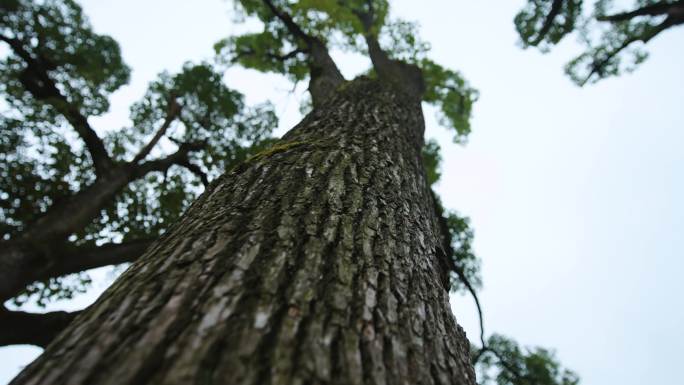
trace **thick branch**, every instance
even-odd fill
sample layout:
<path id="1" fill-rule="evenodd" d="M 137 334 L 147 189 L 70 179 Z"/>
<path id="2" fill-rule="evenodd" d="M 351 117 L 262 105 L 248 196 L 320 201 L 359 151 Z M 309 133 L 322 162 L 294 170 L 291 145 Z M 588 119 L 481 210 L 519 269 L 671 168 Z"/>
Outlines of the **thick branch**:
<path id="1" fill-rule="evenodd" d="M 326 46 L 319 38 L 306 34 L 294 21 L 290 15 L 278 9 L 271 0 L 263 0 L 263 2 L 269 9 L 285 26 L 294 37 L 303 41 L 307 48 L 309 55 L 309 65 L 311 77 L 309 87 L 314 107 L 320 106 L 337 87 L 345 80 L 334 61 L 330 56 Z"/>
<path id="2" fill-rule="evenodd" d="M 116 265 L 136 261 L 152 243 L 154 239 L 142 239 L 120 243 L 112 243 L 99 246 L 65 247 L 59 254 L 52 258 L 54 263 L 39 271 L 34 280 L 40 281 L 69 274 L 76 273 L 90 269 L 112 265 Z"/>
<path id="3" fill-rule="evenodd" d="M 381 48 L 376 33 L 373 29 L 375 18 L 372 2 L 367 0 L 367 11 L 355 9 L 350 9 L 357 17 L 363 26 L 365 31 L 364 36 L 368 49 L 370 58 L 374 68 L 379 78 L 385 82 L 392 84 L 403 90 L 408 94 L 421 99 L 425 89 L 422 73 L 417 66 L 393 59 Z M 342 1 L 342 5 L 346 5 L 346 1 Z"/>
<path id="4" fill-rule="evenodd" d="M 74 312 L 70 313 L 62 311 L 51 312 L 41 314 L 18 311 L 10 311 L 3 307 L 0 307 L 0 346 L 20 344 L 27 344 L 34 345 L 45 348 L 80 312 Z"/>
<path id="5" fill-rule="evenodd" d="M 638 9 L 628 12 L 620 13 L 612 15 L 598 16 L 596 20 L 603 21 L 616 22 L 628 20 L 640 16 L 655 16 L 668 14 L 671 15 L 684 12 L 684 0 L 679 1 L 674 3 L 664 2 L 648 5 Z"/>
<path id="6" fill-rule="evenodd" d="M 173 121 L 177 118 L 182 108 L 173 95 L 169 99 L 166 117 L 163 123 L 152 138 L 140 151 L 131 162 L 132 164 L 136 164 L 147 156 L 162 137 L 163 137 Z"/>
<path id="7" fill-rule="evenodd" d="M 312 44 L 315 38 L 307 34 L 297 25 L 289 14 L 280 10 L 275 6 L 271 0 L 263 0 L 263 2 L 276 17 L 281 20 L 290 33 L 295 37 L 302 40 L 309 48 Z"/>
<path id="8" fill-rule="evenodd" d="M 43 57 L 34 58 L 24 47 L 20 40 L 0 35 L 0 40 L 5 41 L 16 55 L 20 57 L 26 65 L 19 78 L 20 82 L 33 97 L 50 105 L 66 118 L 84 142 L 91 156 L 96 172 L 98 176 L 104 175 L 112 166 L 112 162 L 102 141 L 88 123 L 87 118 L 82 114 L 77 106 L 69 102 L 65 96 L 60 92 L 55 83 L 47 72 L 55 67 L 49 60 Z"/>
<path id="9" fill-rule="evenodd" d="M 54 248 L 54 244 L 62 244 L 69 235 L 80 229 L 92 220 L 106 204 L 130 182 L 154 171 L 165 171 L 174 164 L 188 168 L 191 172 L 198 174 L 205 184 L 207 179 L 200 169 L 189 162 L 188 156 L 190 152 L 202 149 L 206 144 L 202 142 L 181 144 L 178 151 L 168 157 L 139 164 L 116 168 L 104 178 L 97 179 L 93 184 L 49 209 L 47 213 L 29 226 L 26 231 L 9 241 L 0 242 L 0 299 L 5 300 L 14 297 L 27 284 L 36 280 L 36 266 L 50 266 L 59 264 L 58 259 L 60 255 Z"/>
<path id="10" fill-rule="evenodd" d="M 118 172 L 111 172 L 104 178 L 99 178 L 91 185 L 51 207 L 45 214 L 28 226 L 26 230 L 11 240 L 0 242 L 0 300 L 4 300 L 14 297 L 29 283 L 33 282 L 37 267 L 50 265 L 54 263 L 54 245 L 62 244 L 69 235 L 79 230 L 93 219 L 108 202 L 130 182 L 129 173 L 117 168 Z"/>
<path id="11" fill-rule="evenodd" d="M 130 262 L 136 260 L 152 242 L 152 239 L 142 239 L 117 244 L 113 243 L 100 246 L 84 246 L 76 247 L 67 243 L 51 243 L 46 247 L 35 245 L 6 242 L 2 246 L 3 250 L 0 255 L 0 300 L 4 301 L 19 294 L 24 287 L 36 281 L 45 281 L 52 278 L 100 267 Z"/>
<path id="12" fill-rule="evenodd" d="M 182 143 L 176 152 L 167 157 L 138 164 L 128 164 L 113 169 L 106 177 L 98 179 L 92 184 L 71 197 L 52 207 L 44 215 L 29 226 L 27 230 L 16 239 L 21 242 L 31 244 L 44 244 L 48 242 L 60 242 L 68 236 L 81 228 L 94 218 L 101 209 L 106 204 L 132 181 L 141 177 L 152 171 L 164 171 L 174 164 L 185 166 L 190 152 L 201 150 L 206 146 L 206 142 Z"/>

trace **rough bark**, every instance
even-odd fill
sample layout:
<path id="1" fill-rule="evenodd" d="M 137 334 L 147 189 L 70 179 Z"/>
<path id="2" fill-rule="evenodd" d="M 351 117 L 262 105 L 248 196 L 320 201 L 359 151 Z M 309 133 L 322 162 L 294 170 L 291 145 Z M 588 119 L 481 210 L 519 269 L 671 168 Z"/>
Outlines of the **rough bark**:
<path id="1" fill-rule="evenodd" d="M 474 384 L 468 341 L 451 313 L 440 260 L 440 232 L 420 156 L 423 134 L 423 121 L 419 100 L 398 94 L 392 88 L 367 79 L 358 79 L 342 87 L 284 137 L 281 143 L 249 160 L 212 184 L 175 225 L 122 275 L 100 299 L 80 316 L 11 384 Z"/>
<path id="2" fill-rule="evenodd" d="M 318 39 L 311 39 L 309 46 L 310 55 L 309 60 L 310 78 L 308 90 L 312 98 L 312 103 L 314 107 L 319 107 L 345 80 L 335 63 L 330 56 L 324 44 Z"/>

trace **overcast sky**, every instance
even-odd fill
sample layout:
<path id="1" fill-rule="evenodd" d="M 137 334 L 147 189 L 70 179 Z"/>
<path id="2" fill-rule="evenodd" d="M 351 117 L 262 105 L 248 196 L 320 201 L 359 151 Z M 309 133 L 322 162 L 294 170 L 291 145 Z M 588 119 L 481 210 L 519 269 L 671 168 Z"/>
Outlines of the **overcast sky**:
<path id="1" fill-rule="evenodd" d="M 562 72 L 562 65 L 580 51 L 571 37 L 547 55 L 518 48 L 512 20 L 524 1 L 417 1 L 392 1 L 394 15 L 421 22 L 421 36 L 433 46 L 432 58 L 446 66 L 461 71 L 482 94 L 475 106 L 471 138 L 466 146 L 451 144 L 451 133 L 438 127 L 429 109 L 426 113 L 429 137 L 439 138 L 443 151 L 443 177 L 437 188 L 446 206 L 472 218 L 476 253 L 482 258 L 484 287 L 480 297 L 485 311 L 486 331 L 512 336 L 523 345 L 553 347 L 563 364 L 579 373 L 585 385 L 675 384 L 672 372 L 681 365 L 681 348 L 684 344 L 684 308 L 681 297 L 684 292 L 684 150 L 684 28 L 667 31 L 647 45 L 652 57 L 634 73 L 583 88 L 575 87 Z M 213 43 L 241 29 L 231 24 L 230 2 L 218 0 L 179 1 L 89 0 L 81 1 L 97 32 L 109 34 L 120 43 L 125 60 L 133 69 L 131 84 L 114 94 L 111 113 L 91 121 L 101 133 L 127 124 L 129 104 L 141 97 L 148 83 L 162 70 L 177 71 L 185 60 L 211 59 Z M 279 77 L 232 69 L 226 76 L 227 84 L 244 92 L 251 103 L 271 99 L 281 117 L 280 135 L 299 120 L 298 106 L 304 85 L 291 92 L 293 86 Z M 41 352 L 37 347 L 0 347 L 0 383 L 7 383 L 19 370 Z M 479 334 L 471 298 L 459 296 L 452 301 L 455 315 L 472 340 Z M 368 65 L 365 59 L 339 57 L 344 74 L 350 77 Z M 96 282 L 96 289 L 75 301 L 50 308 L 75 309 L 87 305 L 105 286 Z M 107 281 L 103 272 L 99 272 L 100 281 Z"/>

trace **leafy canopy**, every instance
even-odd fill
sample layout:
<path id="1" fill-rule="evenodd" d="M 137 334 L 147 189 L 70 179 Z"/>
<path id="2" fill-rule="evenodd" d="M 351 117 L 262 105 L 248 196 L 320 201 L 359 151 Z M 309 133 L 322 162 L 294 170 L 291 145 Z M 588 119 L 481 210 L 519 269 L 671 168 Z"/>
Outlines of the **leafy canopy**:
<path id="1" fill-rule="evenodd" d="M 522 43 L 523 47 L 535 46 L 544 52 L 548 52 L 551 47 L 556 44 L 566 35 L 574 30 L 577 24 L 582 8 L 582 0 L 553 1 L 545 0 L 529 0 L 521 11 L 514 17 L 514 22 Z M 552 14 L 552 20 L 548 17 Z"/>
<path id="2" fill-rule="evenodd" d="M 0 44 L 8 46 L 0 58 L 0 238 L 8 241 L 19 236 L 51 208 L 90 186 L 96 179 L 91 155 L 65 114 L 68 110 L 86 118 L 108 112 L 110 94 L 128 82 L 130 70 L 124 63 L 119 46 L 111 37 L 95 33 L 78 4 L 70 0 L 11 0 L 0 3 Z M 201 183 L 204 177 L 211 179 L 269 143 L 268 138 L 277 121 L 271 105 L 246 106 L 242 95 L 226 86 L 221 73 L 209 63 L 186 63 L 178 73 L 163 72 L 149 87 L 143 98 L 131 106 L 130 126 L 101 133 L 100 139 L 116 167 L 131 167 L 131 180 L 112 200 L 102 207 L 96 218 L 84 228 L 76 229 L 69 239 L 69 244 L 75 246 L 99 245 L 104 243 L 153 238 L 162 233 L 202 190 Z M 86 273 L 30 284 L 15 302 L 23 303 L 33 297 L 40 305 L 51 299 L 69 298 L 86 288 L 90 280 Z M 161 139 L 151 152 L 135 162 L 131 162 L 141 150 L 165 125 Z M 185 145 L 193 148 L 183 163 L 163 163 L 165 159 Z"/>
<path id="3" fill-rule="evenodd" d="M 323 42 L 331 49 L 366 54 L 367 50 L 362 36 L 368 32 L 378 39 L 382 47 L 392 58 L 416 65 L 422 70 L 426 85 L 424 101 L 437 107 L 439 111 L 439 123 L 455 131 L 455 141 L 464 142 L 470 132 L 470 120 L 473 104 L 479 95 L 467 82 L 459 72 L 445 68 L 428 58 L 430 46 L 419 38 L 416 24 L 401 20 L 389 20 L 389 3 L 385 0 L 371 0 L 374 19 L 370 29 L 366 31 L 357 14 L 368 9 L 368 2 L 364 0 L 306 0 L 295 2 L 278 0 L 272 2 L 277 9 L 290 16 L 292 20 L 306 35 L 315 37 Z M 215 45 L 216 52 L 224 63 L 234 63 L 260 71 L 281 74 L 294 81 L 302 81 L 309 77 L 307 47 L 302 38 L 290 33 L 284 24 L 262 0 L 240 0 L 235 2 L 236 8 L 243 16 L 257 18 L 262 24 L 261 31 L 226 38 Z"/>
<path id="4" fill-rule="evenodd" d="M 52 1 L 35 2 L 15 0 L 2 2 L 0 17 L 0 34 L 5 42 L 15 42 L 19 48 L 0 58 L 0 93 L 2 97 L 0 123 L 0 230 L 3 239 L 8 239 L 32 222 L 53 203 L 58 202 L 87 184 L 93 181 L 92 162 L 52 100 L 48 100 L 30 91 L 32 84 L 28 79 L 33 67 L 42 65 L 66 100 L 86 116 L 103 114 L 109 107 L 108 98 L 111 93 L 128 82 L 130 69 L 123 63 L 118 45 L 111 37 L 94 34 L 80 7 L 72 1 Z M 28 59 L 37 64 L 27 64 Z"/>
<path id="5" fill-rule="evenodd" d="M 21 55 L 27 55 L 49 70 L 51 78 L 55 80 L 61 92 L 69 102 L 75 104 L 84 115 L 100 115 L 109 109 L 108 95 L 128 82 L 130 70 L 123 62 L 118 44 L 109 36 L 99 35 L 94 32 L 79 6 L 71 0 L 46 0 L 42 1 L 6 0 L 0 6 L 0 32 L 4 38 L 17 40 L 24 52 L 6 56 L 0 63 L 0 89 L 6 97 L 6 101 L 13 107 L 44 121 L 48 125 L 60 124 L 60 118 L 55 110 L 32 97 L 21 81 L 25 77 L 26 61 Z"/>

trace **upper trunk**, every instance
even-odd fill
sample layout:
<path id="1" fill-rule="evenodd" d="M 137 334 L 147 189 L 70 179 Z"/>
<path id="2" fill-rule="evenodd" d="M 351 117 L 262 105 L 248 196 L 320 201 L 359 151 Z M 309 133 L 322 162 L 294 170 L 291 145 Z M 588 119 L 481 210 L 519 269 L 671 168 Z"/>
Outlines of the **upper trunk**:
<path id="1" fill-rule="evenodd" d="M 378 384 L 474 384 L 474 374 L 470 365 L 468 341 L 451 313 L 438 250 L 441 241 L 420 155 L 423 137 L 423 120 L 419 102 L 375 81 L 359 79 L 342 87 L 282 139 L 281 143 L 247 161 L 212 184 L 179 221 L 113 284 L 102 297 L 82 314 L 12 384 Z"/>

